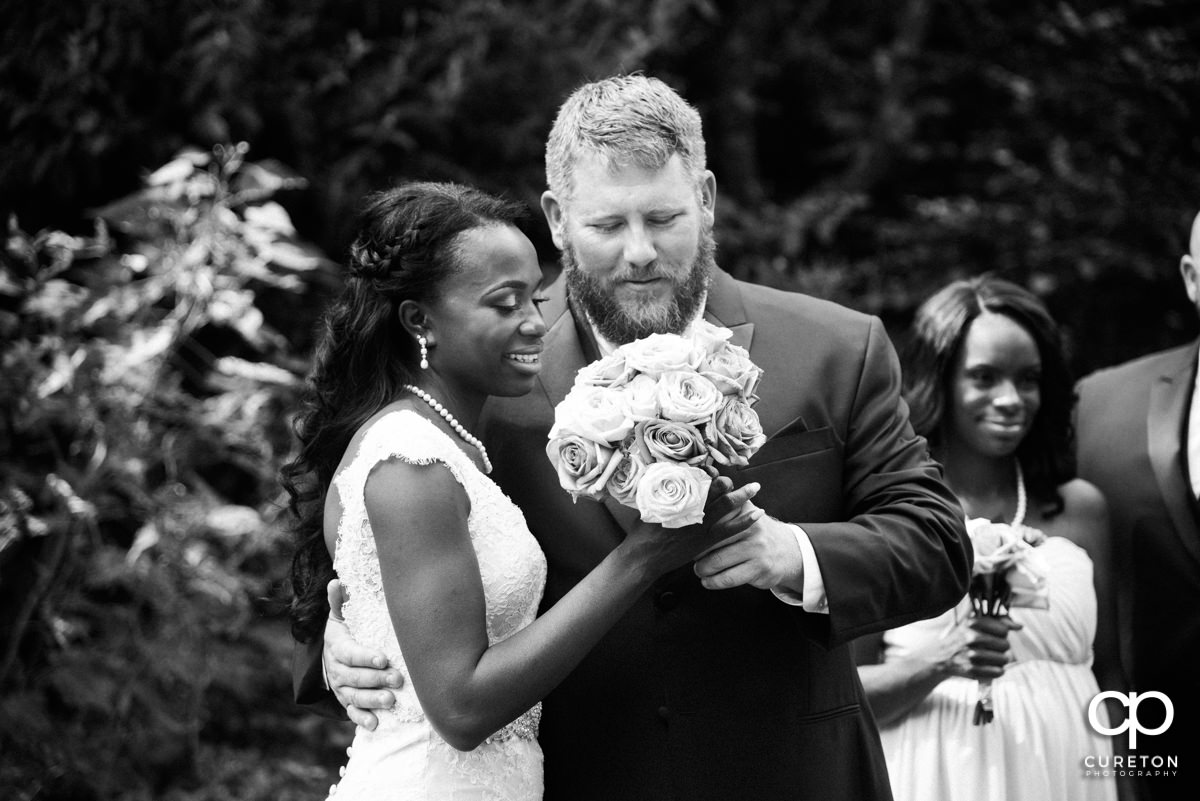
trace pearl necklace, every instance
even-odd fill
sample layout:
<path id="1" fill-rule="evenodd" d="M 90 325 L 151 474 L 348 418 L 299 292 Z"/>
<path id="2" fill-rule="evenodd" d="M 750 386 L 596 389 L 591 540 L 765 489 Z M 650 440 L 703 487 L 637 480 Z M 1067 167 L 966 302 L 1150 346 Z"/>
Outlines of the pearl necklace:
<path id="1" fill-rule="evenodd" d="M 404 385 L 404 388 L 426 403 L 446 421 L 463 441 L 473 446 L 480 452 L 484 466 L 484 474 L 490 474 L 492 466 L 485 447 L 481 441 L 467 430 L 454 416 L 450 411 L 428 393 L 413 385 Z"/>
<path id="2" fill-rule="evenodd" d="M 1009 525 L 1014 528 L 1022 524 L 1025 517 L 1027 502 L 1026 489 L 1023 477 L 1023 472 L 1019 461 L 1016 461 L 1016 485 L 1017 497 L 1016 510 L 1013 519 Z"/>

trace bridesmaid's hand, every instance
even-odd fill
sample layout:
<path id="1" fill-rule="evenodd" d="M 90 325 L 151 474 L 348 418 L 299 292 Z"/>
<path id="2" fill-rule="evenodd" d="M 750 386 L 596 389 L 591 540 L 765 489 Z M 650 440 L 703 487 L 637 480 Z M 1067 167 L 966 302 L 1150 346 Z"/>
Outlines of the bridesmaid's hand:
<path id="1" fill-rule="evenodd" d="M 1004 674 L 1007 665 L 1013 661 L 1008 636 L 1010 632 L 1021 629 L 1022 625 L 1009 617 L 973 616 L 960 622 L 953 636 L 959 646 L 948 659 L 947 670 L 952 675 L 979 680 L 995 679 Z"/>

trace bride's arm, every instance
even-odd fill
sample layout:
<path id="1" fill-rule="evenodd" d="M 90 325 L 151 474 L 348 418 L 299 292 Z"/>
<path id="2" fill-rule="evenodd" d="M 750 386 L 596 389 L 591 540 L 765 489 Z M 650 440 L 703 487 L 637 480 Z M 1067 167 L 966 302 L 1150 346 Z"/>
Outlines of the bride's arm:
<path id="1" fill-rule="evenodd" d="M 651 525 L 631 534 L 549 611 L 509 638 L 489 648 L 485 624 L 484 593 L 468 529 L 469 502 L 463 489 L 444 466 L 419 466 L 391 460 L 376 467 L 366 484 L 366 506 L 376 541 L 388 607 L 416 693 L 432 726 L 453 747 L 468 751 L 535 704 L 557 685 L 658 575 L 683 564 L 707 546 L 750 525 L 761 512 L 741 509 L 757 488 L 754 484 L 727 494 L 710 504 L 710 519 L 722 519 L 705 532 L 692 527 L 672 531 Z"/>

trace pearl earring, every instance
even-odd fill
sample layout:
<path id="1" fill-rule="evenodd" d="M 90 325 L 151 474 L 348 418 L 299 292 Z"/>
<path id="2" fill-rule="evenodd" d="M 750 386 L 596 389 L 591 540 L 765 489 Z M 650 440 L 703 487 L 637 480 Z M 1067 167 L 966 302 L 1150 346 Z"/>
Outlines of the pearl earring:
<path id="1" fill-rule="evenodd" d="M 423 335 L 417 338 L 419 346 L 420 359 L 419 366 L 421 370 L 428 369 L 429 365 L 428 360 L 427 340 Z"/>

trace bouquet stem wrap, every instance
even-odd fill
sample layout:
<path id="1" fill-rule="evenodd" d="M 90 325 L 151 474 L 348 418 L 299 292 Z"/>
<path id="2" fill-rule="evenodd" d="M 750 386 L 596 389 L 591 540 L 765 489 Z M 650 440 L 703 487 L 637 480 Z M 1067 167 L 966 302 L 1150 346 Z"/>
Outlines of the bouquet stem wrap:
<path id="1" fill-rule="evenodd" d="M 978 616 L 1002 617 L 1008 614 L 1012 591 L 1005 572 L 973 574 L 969 591 L 973 613 Z M 979 679 L 978 684 L 978 694 L 973 719 L 974 726 L 990 723 L 994 720 L 994 709 L 991 679 Z"/>
<path id="2" fill-rule="evenodd" d="M 976 555 L 968 594 L 973 614 L 977 616 L 1002 617 L 1008 615 L 1012 607 L 1048 608 L 1048 592 L 1046 582 L 1047 567 L 1035 547 L 1046 538 L 1042 532 L 1016 522 L 1012 524 L 994 523 L 983 518 L 967 520 L 967 529 Z M 973 720 L 974 725 L 984 725 L 992 722 L 995 716 L 992 679 L 979 679 L 978 694 Z"/>

